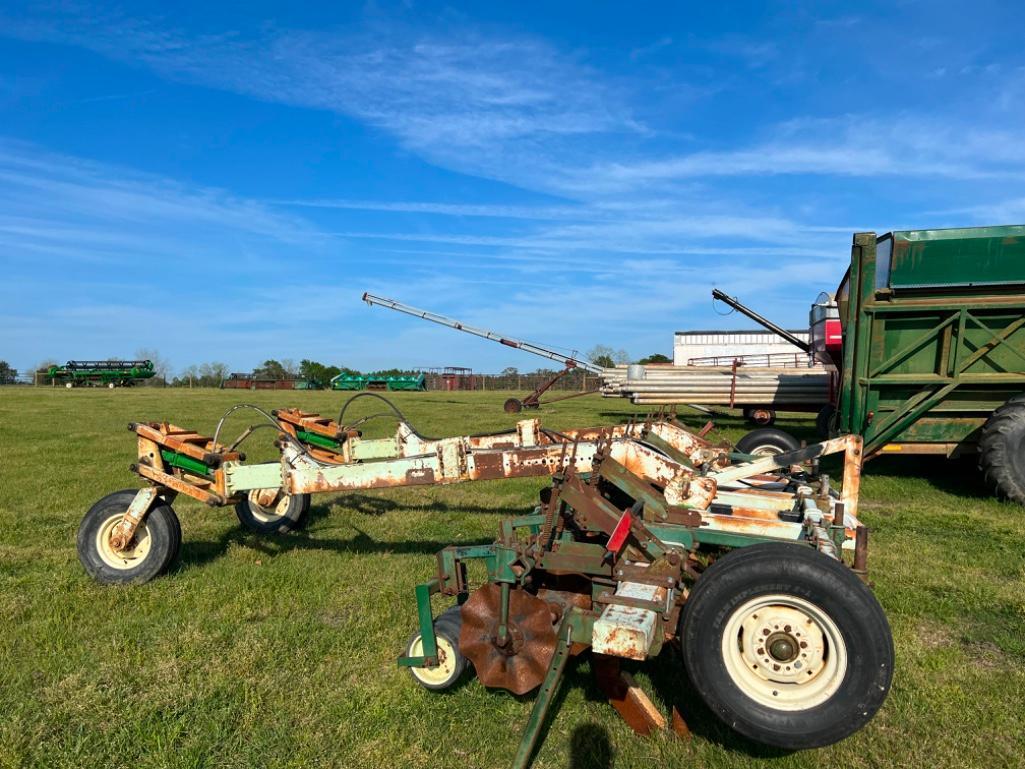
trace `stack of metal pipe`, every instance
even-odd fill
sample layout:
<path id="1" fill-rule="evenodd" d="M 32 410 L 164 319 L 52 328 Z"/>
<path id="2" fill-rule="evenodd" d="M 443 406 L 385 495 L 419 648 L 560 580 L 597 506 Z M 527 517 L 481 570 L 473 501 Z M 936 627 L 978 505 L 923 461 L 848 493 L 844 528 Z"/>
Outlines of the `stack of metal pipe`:
<path id="1" fill-rule="evenodd" d="M 653 365 L 649 366 L 631 365 L 605 369 L 602 392 L 605 397 L 629 397 L 634 404 L 648 405 L 692 404 L 714 406 L 759 406 L 797 409 L 819 407 L 829 402 L 829 372 L 822 366 L 803 368 L 717 367 Z"/>

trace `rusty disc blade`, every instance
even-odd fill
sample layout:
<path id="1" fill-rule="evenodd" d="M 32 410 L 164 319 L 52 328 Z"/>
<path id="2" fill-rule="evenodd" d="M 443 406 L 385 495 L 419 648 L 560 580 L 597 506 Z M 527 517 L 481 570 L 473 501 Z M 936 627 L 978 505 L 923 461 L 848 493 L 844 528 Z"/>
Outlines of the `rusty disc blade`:
<path id="1" fill-rule="evenodd" d="M 545 602 L 521 589 L 512 589 L 510 594 L 509 629 L 512 642 L 504 649 L 496 644 L 500 615 L 501 589 L 497 584 L 490 583 L 473 592 L 461 609 L 462 623 L 460 638 L 460 652 L 473 663 L 478 678 L 485 686 L 505 689 L 516 694 L 524 694 L 539 686 L 543 681 L 555 651 L 557 639 L 550 609 Z"/>

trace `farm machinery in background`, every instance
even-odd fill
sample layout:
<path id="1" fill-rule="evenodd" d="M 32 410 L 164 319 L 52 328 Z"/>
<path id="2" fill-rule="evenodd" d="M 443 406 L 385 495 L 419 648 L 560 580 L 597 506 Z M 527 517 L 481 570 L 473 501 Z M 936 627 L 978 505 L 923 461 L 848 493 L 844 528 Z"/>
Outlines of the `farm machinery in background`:
<path id="1" fill-rule="evenodd" d="M 500 522 L 492 544 L 446 547 L 437 554 L 435 576 L 414 589 L 418 627 L 398 661 L 418 684 L 433 690 L 451 687 L 471 665 L 482 685 L 521 694 L 539 690 L 513 766 L 527 767 L 570 658 L 588 652 L 600 686 L 627 723 L 643 734 L 666 727 L 667 719 L 619 667 L 621 661 L 649 660 L 673 645 L 701 697 L 727 725 L 755 740 L 788 749 L 819 747 L 838 741 L 868 723 L 890 689 L 894 653 L 890 628 L 866 582 L 868 533 L 857 517 L 863 442 L 853 435 L 769 456 L 746 455 L 687 430 L 667 413 L 616 426 L 554 431 L 529 418 L 506 432 L 435 439 L 422 436 L 385 397 L 361 392 L 348 400 L 336 419 L 294 409 L 269 411 L 242 404 L 226 412 L 210 437 L 164 422 L 130 423 L 139 456 L 131 468 L 146 485 L 105 496 L 86 513 L 78 532 L 78 556 L 88 573 L 104 584 L 146 581 L 167 570 L 177 556 L 182 532 L 172 504 L 180 494 L 216 507 L 233 505 L 240 522 L 257 533 L 287 533 L 304 525 L 312 494 L 521 477 L 551 478 L 532 511 Z M 263 425 L 275 430 L 279 460 L 248 465 L 240 446 Z M 220 437 L 226 418 L 241 409 L 254 410 L 262 420 L 228 443 Z M 361 397 L 386 401 L 389 412 L 345 421 L 348 407 Z M 360 429 L 371 419 L 387 417 L 397 422 L 392 438 L 366 439 Z M 452 598 L 455 604 L 434 617 L 432 596 Z M 483 585 L 469 582 L 470 563 L 486 567 Z M 822 462 L 839 467 L 835 478 L 824 472 Z M 671 719 L 678 732 L 686 726 L 675 711 Z"/>
<path id="2" fill-rule="evenodd" d="M 92 361 L 80 361 L 70 360 L 64 366 L 52 365 L 44 374 L 54 385 L 62 384 L 67 388 L 86 386 L 104 386 L 112 389 L 116 387 L 129 387 L 140 381 L 154 377 L 156 372 L 153 363 L 148 360 L 122 361 L 118 360 Z"/>
<path id="3" fill-rule="evenodd" d="M 836 292 L 837 320 L 812 310 L 812 353 L 831 369 L 830 400 L 819 412 L 817 426 L 821 437 L 858 434 L 864 441 L 865 460 L 886 455 L 976 456 L 987 485 L 997 496 L 1025 504 L 1025 225 L 955 229 L 857 233 L 853 238 L 850 266 Z M 741 440 L 747 445 L 787 442 L 785 432 L 756 430 Z M 779 334 L 779 328 L 735 302 L 736 308 Z"/>
<path id="4" fill-rule="evenodd" d="M 561 363 L 564 368 L 538 385 L 531 393 L 522 398 L 508 398 L 503 405 L 504 410 L 511 414 L 519 413 L 524 409 L 538 409 L 542 405 L 541 396 L 566 375 L 575 370 L 581 370 L 595 375 L 599 383 L 607 369 L 577 357 L 575 353 L 567 355 L 553 349 L 534 343 L 516 339 L 499 333 L 474 327 L 440 314 L 410 306 L 394 300 L 375 296 L 365 292 L 361 298 L 369 305 L 384 307 L 470 334 Z M 597 392 L 595 389 L 548 399 L 543 403 L 551 403 Z"/>

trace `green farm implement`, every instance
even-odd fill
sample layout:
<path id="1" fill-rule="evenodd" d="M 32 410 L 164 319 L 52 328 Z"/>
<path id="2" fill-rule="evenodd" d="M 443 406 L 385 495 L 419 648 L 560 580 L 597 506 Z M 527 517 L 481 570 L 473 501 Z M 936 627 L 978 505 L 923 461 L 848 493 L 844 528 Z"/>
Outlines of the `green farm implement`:
<path id="1" fill-rule="evenodd" d="M 111 360 L 101 361 L 72 361 L 67 362 L 64 366 L 51 366 L 46 372 L 46 378 L 51 380 L 54 384 L 62 383 L 68 388 L 83 386 L 128 387 L 142 380 L 152 378 L 156 373 L 152 362 L 148 360 L 126 361 Z"/>
<path id="2" fill-rule="evenodd" d="M 292 409 L 259 413 L 276 432 L 279 460 L 248 465 L 238 448 L 259 426 L 250 427 L 231 443 L 220 442 L 223 418 L 211 438 L 167 423 L 131 423 L 139 454 L 131 468 L 147 485 L 105 496 L 86 514 L 78 533 L 79 558 L 92 577 L 105 584 L 145 581 L 165 571 L 177 555 L 182 533 L 172 504 L 179 493 L 215 506 L 233 505 L 243 525 L 267 534 L 286 533 L 303 525 L 313 493 L 523 477 L 551 478 L 533 511 L 501 522 L 493 544 L 447 547 L 437 554 L 436 576 L 415 588 L 418 628 L 398 661 L 428 690 L 452 687 L 471 665 L 481 684 L 521 694 L 539 690 L 514 766 L 527 767 L 569 660 L 588 652 L 602 690 L 630 725 L 642 734 L 667 727 L 667 720 L 619 668 L 621 660 L 639 662 L 676 648 L 696 689 L 720 719 L 750 738 L 787 749 L 819 747 L 838 741 L 867 724 L 887 696 L 893 668 L 893 644 L 885 615 L 866 584 L 867 531 L 856 518 L 863 442 L 854 434 L 771 456 L 744 455 L 690 432 L 668 415 L 611 427 L 554 431 L 529 418 L 506 432 L 435 439 L 421 435 L 391 406 L 398 428 L 390 439 L 366 439 L 359 430 L 366 419 L 344 422 L 345 406 L 337 419 Z M 819 462 L 828 458 L 841 468 L 837 480 L 822 472 Z M 434 617 L 431 598 L 451 598 L 452 606 Z M 469 582 L 472 563 L 483 564 L 483 584 Z M 382 398 L 365 392 L 353 398 Z"/>
<path id="3" fill-rule="evenodd" d="M 332 389 L 346 391 L 375 390 L 398 391 L 426 391 L 426 378 L 423 373 L 404 375 L 365 375 L 341 373 L 332 378 L 331 383 Z"/>

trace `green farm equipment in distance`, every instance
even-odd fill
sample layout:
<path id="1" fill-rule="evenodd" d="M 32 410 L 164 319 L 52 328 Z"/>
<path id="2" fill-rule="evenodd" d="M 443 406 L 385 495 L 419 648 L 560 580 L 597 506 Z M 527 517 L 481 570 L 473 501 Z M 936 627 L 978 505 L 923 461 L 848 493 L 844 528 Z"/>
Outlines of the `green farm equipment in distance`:
<path id="1" fill-rule="evenodd" d="M 149 360 L 124 361 L 116 360 L 92 361 L 80 361 L 70 360 L 63 366 L 52 365 L 46 372 L 46 377 L 56 384 L 63 383 L 66 388 L 85 386 L 104 386 L 110 388 L 131 386 L 140 381 L 151 378 L 155 375 L 154 364 Z"/>
<path id="2" fill-rule="evenodd" d="M 345 391 L 376 390 L 399 391 L 423 391 L 427 389 L 425 377 L 423 373 L 408 375 L 365 375 L 342 373 L 331 379 L 331 389 Z"/>

